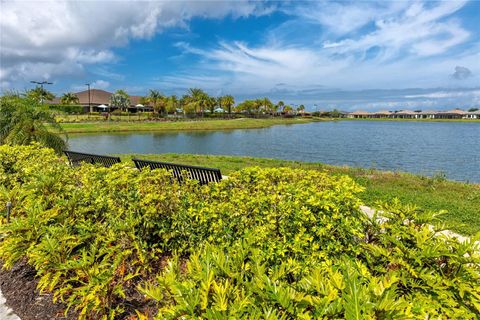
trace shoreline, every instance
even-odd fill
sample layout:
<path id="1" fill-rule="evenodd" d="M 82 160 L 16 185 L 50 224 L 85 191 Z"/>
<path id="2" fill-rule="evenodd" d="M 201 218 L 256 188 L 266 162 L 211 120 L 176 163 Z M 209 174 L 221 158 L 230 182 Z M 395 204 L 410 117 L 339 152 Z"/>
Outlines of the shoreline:
<path id="1" fill-rule="evenodd" d="M 153 132 L 196 131 L 235 130 L 236 129 L 257 129 L 266 128 L 277 125 L 285 125 L 302 124 L 316 122 L 353 121 L 374 121 L 397 122 L 426 122 L 430 123 L 434 122 L 469 123 L 480 123 L 480 120 L 470 119 L 390 119 L 386 118 L 370 119 L 332 118 L 302 117 L 296 118 L 268 118 L 264 119 L 246 118 L 224 119 L 175 120 L 155 121 L 109 121 L 61 122 L 60 124 L 66 134 L 87 133 L 131 132 Z"/>
<path id="2" fill-rule="evenodd" d="M 236 119 L 207 120 L 181 121 L 158 121 L 128 122 L 124 121 L 110 122 L 91 122 L 69 123 L 59 123 L 66 134 L 75 133 L 92 133 L 115 132 L 153 132 L 186 131 L 207 131 L 222 130 L 245 129 L 254 129 L 267 128 L 276 125 L 287 125 L 302 124 L 325 121 L 318 118 L 297 118 L 263 119 L 240 118 Z"/>

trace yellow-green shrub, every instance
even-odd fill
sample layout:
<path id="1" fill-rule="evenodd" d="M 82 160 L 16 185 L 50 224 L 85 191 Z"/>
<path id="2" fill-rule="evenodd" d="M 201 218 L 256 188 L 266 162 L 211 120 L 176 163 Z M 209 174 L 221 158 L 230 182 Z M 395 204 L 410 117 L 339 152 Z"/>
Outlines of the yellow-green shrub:
<path id="1" fill-rule="evenodd" d="M 77 309 L 81 318 L 119 318 L 142 311 L 146 303 L 156 304 L 160 311 L 158 318 L 183 316 L 213 318 L 335 317 L 340 318 L 370 317 L 409 318 L 446 314 L 450 317 L 472 318 L 479 310 L 479 280 L 478 257 L 471 247 L 437 237 L 424 224 L 429 216 L 397 205 L 386 209 L 393 214 L 389 223 L 381 224 L 365 218 L 358 209 L 359 201 L 356 194 L 362 190 L 347 177 L 335 178 L 320 172 L 297 170 L 248 168 L 219 183 L 201 186 L 191 180 L 180 185 L 165 171 L 138 171 L 121 163 L 109 169 L 90 165 L 73 168 L 51 151 L 37 146 L 21 147 L 0 146 L 0 202 L 13 201 L 12 220 L 8 225 L 2 217 L 0 248 L 0 257 L 8 268 L 24 257 L 38 272 L 40 289 L 50 291 L 69 306 Z M 161 266 L 173 255 L 168 268 L 164 271 Z M 154 299 L 148 303 L 141 293 Z M 182 267 L 185 260 L 189 261 L 186 268 Z"/>

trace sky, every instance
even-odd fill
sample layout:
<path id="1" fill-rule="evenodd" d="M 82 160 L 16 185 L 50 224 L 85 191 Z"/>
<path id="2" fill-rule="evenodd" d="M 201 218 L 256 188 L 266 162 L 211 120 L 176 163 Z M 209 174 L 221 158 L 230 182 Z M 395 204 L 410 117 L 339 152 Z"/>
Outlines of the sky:
<path id="1" fill-rule="evenodd" d="M 156 89 L 167 95 L 175 94 L 181 96 L 189 88 L 201 88 L 213 95 L 233 94 L 237 102 L 247 99 L 266 96 L 275 102 L 281 100 L 288 104 L 305 104 L 308 110 L 356 110 L 439 109 L 480 107 L 480 1 L 295 1 L 67 1 L 0 1 L 0 87 L 3 92 L 11 90 L 23 91 L 33 87 L 30 81 L 51 81 L 47 88 L 56 94 L 86 90 L 85 83 L 91 83 L 91 87 L 111 91 L 123 89 L 132 95 L 147 95 L 150 89 Z"/>

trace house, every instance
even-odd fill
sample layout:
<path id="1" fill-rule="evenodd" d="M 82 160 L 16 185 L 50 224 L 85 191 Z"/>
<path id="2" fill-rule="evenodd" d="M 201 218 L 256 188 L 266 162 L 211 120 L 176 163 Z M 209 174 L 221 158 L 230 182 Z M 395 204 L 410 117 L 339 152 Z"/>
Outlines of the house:
<path id="1" fill-rule="evenodd" d="M 410 119 L 415 119 L 419 118 L 419 113 L 409 110 L 402 110 L 397 112 L 392 115 L 393 118 Z"/>
<path id="2" fill-rule="evenodd" d="M 455 110 L 443 111 L 436 112 L 435 119 L 461 119 L 466 117 L 467 116 L 467 112 L 464 111 L 459 109 L 453 109 Z"/>
<path id="3" fill-rule="evenodd" d="M 105 106 L 109 106 L 112 110 L 117 108 L 114 106 L 110 106 L 110 98 L 113 93 L 104 90 L 96 89 L 92 89 L 73 93 L 78 97 L 79 101 L 78 104 L 83 106 L 85 112 L 89 112 L 91 107 L 93 112 L 101 112 L 106 111 Z M 144 105 L 140 103 L 142 98 L 141 96 L 129 96 L 130 104 L 128 110 L 132 112 L 143 111 L 150 111 L 153 109 L 148 105 Z M 56 98 L 49 104 L 61 104 L 61 98 Z"/>
<path id="4" fill-rule="evenodd" d="M 352 112 L 347 115 L 348 118 L 372 118 L 373 116 L 373 114 L 369 112 L 363 111 L 354 111 L 356 112 Z"/>
<path id="5" fill-rule="evenodd" d="M 480 119 L 480 110 L 476 110 L 478 111 L 468 112 L 466 113 L 465 118 L 468 119 Z"/>
<path id="6" fill-rule="evenodd" d="M 439 113 L 436 111 L 429 110 L 425 111 L 418 112 L 419 118 L 424 119 L 434 119 L 436 114 Z"/>
<path id="7" fill-rule="evenodd" d="M 393 114 L 392 112 L 384 110 L 376 112 L 374 114 L 375 119 L 376 118 L 391 118 Z"/>

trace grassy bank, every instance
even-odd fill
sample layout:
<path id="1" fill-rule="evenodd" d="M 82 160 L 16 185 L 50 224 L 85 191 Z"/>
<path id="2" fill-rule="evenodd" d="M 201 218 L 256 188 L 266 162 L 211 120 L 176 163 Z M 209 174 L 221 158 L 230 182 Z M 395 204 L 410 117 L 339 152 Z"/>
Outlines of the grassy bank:
<path id="1" fill-rule="evenodd" d="M 168 131 L 217 130 L 240 129 L 249 129 L 270 127 L 274 125 L 293 124 L 299 124 L 312 122 L 319 120 L 314 118 L 284 118 L 262 119 L 239 118 L 241 119 L 221 120 L 210 120 L 182 121 L 148 122 L 102 122 L 80 123 L 65 123 L 61 124 L 62 128 L 68 133 L 82 133 L 105 132 L 128 132 L 151 131 Z"/>
<path id="2" fill-rule="evenodd" d="M 441 177 L 429 178 L 406 173 L 388 172 L 370 169 L 331 166 L 322 164 L 246 157 L 173 154 L 164 154 L 160 155 L 135 155 L 140 158 L 201 166 L 220 168 L 223 174 L 227 175 L 248 166 L 271 167 L 285 167 L 324 170 L 334 175 L 345 174 L 351 177 L 357 182 L 366 188 L 361 197 L 366 204 L 373 207 L 379 201 L 389 201 L 395 198 L 399 198 L 403 204 L 413 204 L 426 209 L 437 211 L 446 210 L 446 212 L 439 217 L 444 221 L 454 226 L 448 228 L 463 234 L 470 235 L 480 231 L 480 184 L 469 184 L 445 180 Z M 133 155 L 122 155 L 123 160 L 127 160 L 135 156 Z"/>

